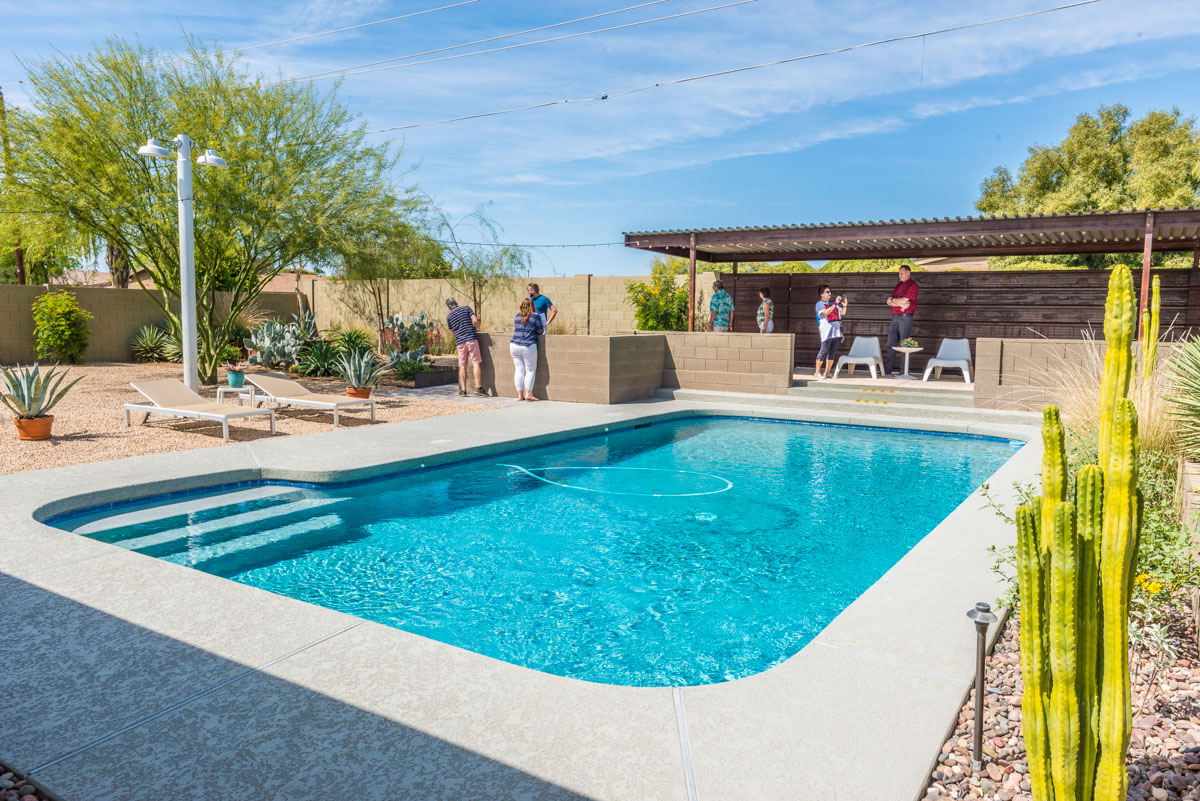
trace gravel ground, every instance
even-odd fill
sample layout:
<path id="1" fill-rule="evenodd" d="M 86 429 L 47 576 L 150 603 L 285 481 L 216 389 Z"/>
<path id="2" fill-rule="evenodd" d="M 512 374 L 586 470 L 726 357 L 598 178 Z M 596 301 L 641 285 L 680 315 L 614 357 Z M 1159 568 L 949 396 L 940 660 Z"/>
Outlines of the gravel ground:
<path id="1" fill-rule="evenodd" d="M 129 429 L 123 428 L 123 403 L 144 400 L 130 385 L 130 381 L 180 377 L 180 366 L 173 364 L 88 363 L 71 368 L 71 376 L 85 376 L 54 409 L 54 437 L 42 442 L 19 442 L 12 422 L 0 419 L 0 474 L 158 453 L 223 445 L 220 424 L 202 421 L 152 417 L 148 425 L 138 425 L 138 414 Z M 472 412 L 510 403 L 509 399 L 457 398 L 455 385 L 413 391 L 386 379 L 376 391 L 378 421 L 393 422 Z M 295 436 L 332 430 L 332 416 L 328 411 L 292 409 L 277 412 L 277 436 Z M 270 436 L 266 417 L 233 422 L 230 426 L 230 442 L 254 441 Z M 301 379 L 313 391 L 345 395 L 345 382 L 340 378 Z M 343 411 L 339 420 L 344 428 L 371 424 L 365 410 Z M 216 386 L 202 388 L 201 394 L 215 399 Z M 7 409 L 0 408 L 0 417 L 11 417 Z"/>
<path id="2" fill-rule="evenodd" d="M 45 801 L 46 797 L 26 782 L 18 778 L 4 766 L 0 764 L 0 801 Z"/>
<path id="3" fill-rule="evenodd" d="M 1170 668 L 1159 672 L 1151 685 L 1152 664 L 1134 665 L 1133 698 L 1133 730 L 1127 765 L 1130 780 L 1129 801 L 1200 800 L 1200 674 L 1195 629 L 1190 616 L 1174 609 L 1169 615 L 1169 627 L 1180 659 Z M 924 797 L 927 801 L 970 798 L 1001 801 L 1031 801 L 1024 744 L 1021 735 L 1021 684 L 1017 622 L 1011 619 L 987 664 L 984 722 L 984 772 L 974 773 L 970 765 L 975 709 L 972 697 L 961 710 L 954 733 L 942 748 Z"/>

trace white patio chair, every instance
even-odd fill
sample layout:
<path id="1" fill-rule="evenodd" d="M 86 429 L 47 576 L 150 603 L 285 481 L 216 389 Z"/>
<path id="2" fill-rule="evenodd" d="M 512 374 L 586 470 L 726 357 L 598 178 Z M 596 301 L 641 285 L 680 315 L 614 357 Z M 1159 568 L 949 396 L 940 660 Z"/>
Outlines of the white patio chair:
<path id="1" fill-rule="evenodd" d="M 844 365 L 850 365 L 849 372 L 851 376 L 855 365 L 863 365 L 868 367 L 873 379 L 878 377 L 877 370 L 881 373 L 883 369 L 883 364 L 879 339 L 875 337 L 855 337 L 849 353 L 839 358 L 833 375 L 835 379 Z"/>
<path id="2" fill-rule="evenodd" d="M 191 418 L 221 423 L 224 443 L 229 441 L 229 421 L 256 416 L 270 416 L 270 434 L 275 434 L 275 409 L 243 409 L 220 405 L 203 397 L 189 389 L 179 379 L 161 379 L 132 382 L 132 386 L 149 400 L 150 404 L 134 403 L 124 403 L 125 428 L 131 425 L 130 412 L 144 413 L 143 424 L 151 413 L 179 418 Z"/>
<path id="3" fill-rule="evenodd" d="M 936 357 L 929 360 L 922 381 L 928 381 L 930 374 L 936 370 L 935 377 L 940 378 L 943 368 L 958 368 L 962 370 L 964 381 L 970 383 L 971 354 L 968 339 L 944 339 L 941 343 Z"/>

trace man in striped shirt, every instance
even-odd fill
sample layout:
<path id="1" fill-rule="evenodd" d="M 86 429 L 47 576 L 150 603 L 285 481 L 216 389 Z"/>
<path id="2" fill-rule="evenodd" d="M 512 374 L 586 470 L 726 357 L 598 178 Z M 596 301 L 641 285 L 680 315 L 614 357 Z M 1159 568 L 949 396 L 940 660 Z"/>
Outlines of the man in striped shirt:
<path id="1" fill-rule="evenodd" d="M 453 333 L 456 339 L 459 371 L 460 396 L 467 396 L 467 368 L 468 358 L 472 362 L 475 385 L 474 394 L 487 397 L 489 393 L 482 387 L 481 366 L 482 359 L 477 334 L 478 318 L 469 306 L 459 306 L 455 298 L 448 298 L 445 302 L 449 312 L 446 319 L 447 325 Z"/>

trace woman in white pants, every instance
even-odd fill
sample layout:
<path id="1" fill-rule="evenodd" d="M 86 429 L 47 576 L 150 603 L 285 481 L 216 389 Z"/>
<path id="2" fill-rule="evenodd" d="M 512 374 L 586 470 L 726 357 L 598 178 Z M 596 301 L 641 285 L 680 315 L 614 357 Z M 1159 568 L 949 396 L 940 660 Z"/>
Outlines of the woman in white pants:
<path id="1" fill-rule="evenodd" d="M 510 342 L 510 351 L 514 364 L 514 381 L 518 399 L 524 401 L 537 401 L 533 394 L 537 360 L 537 349 L 538 337 L 545 333 L 545 326 L 541 316 L 535 313 L 533 303 L 528 297 L 520 302 L 519 311 L 514 320 L 514 334 Z"/>

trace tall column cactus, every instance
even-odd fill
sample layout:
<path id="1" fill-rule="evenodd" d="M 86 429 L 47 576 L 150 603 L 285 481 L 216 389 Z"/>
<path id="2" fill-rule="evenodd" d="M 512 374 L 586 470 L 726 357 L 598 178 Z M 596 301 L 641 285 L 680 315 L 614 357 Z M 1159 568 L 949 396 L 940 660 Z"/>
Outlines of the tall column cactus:
<path id="1" fill-rule="evenodd" d="M 1117 267 L 1110 278 L 1105 320 L 1107 349 L 1101 382 L 1100 463 L 1083 467 L 1076 476 L 1073 503 L 1069 503 L 1064 432 L 1057 407 L 1044 409 L 1042 495 L 1017 510 L 1018 548 L 1017 556 L 1021 614 L 1021 669 L 1024 680 L 1023 717 L 1033 801 L 1126 801 L 1125 757 L 1130 735 L 1130 690 L 1128 670 L 1128 614 L 1140 516 L 1140 496 L 1137 489 L 1137 418 L 1129 394 L 1135 309 L 1129 268 Z"/>
<path id="2" fill-rule="evenodd" d="M 1148 308 L 1142 310 L 1142 339 L 1141 343 L 1142 369 L 1143 380 L 1150 380 L 1153 375 L 1157 360 L 1157 352 L 1160 328 L 1161 297 L 1159 276 L 1153 276 L 1151 300 Z"/>

